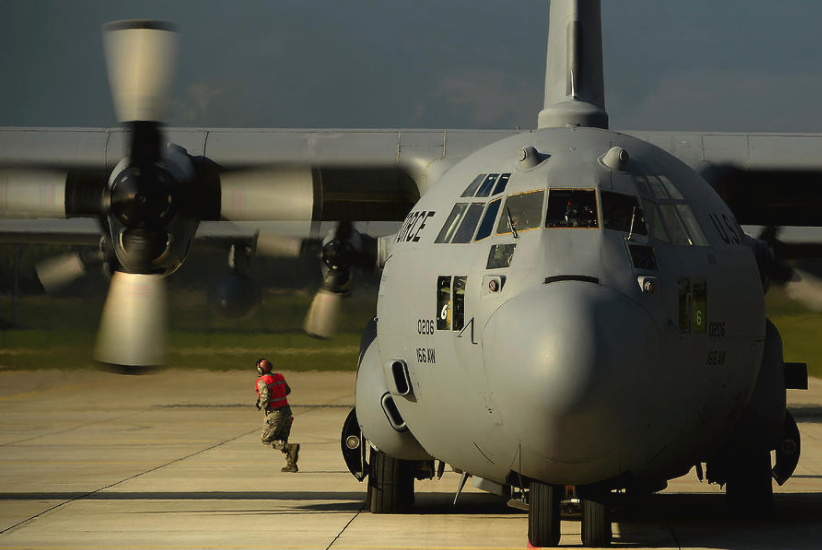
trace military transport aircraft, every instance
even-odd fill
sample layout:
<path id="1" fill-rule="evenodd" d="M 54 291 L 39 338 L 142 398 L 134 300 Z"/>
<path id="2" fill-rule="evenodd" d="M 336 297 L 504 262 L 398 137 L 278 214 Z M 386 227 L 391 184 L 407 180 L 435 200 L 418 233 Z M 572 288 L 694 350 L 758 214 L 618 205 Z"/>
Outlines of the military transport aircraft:
<path id="1" fill-rule="evenodd" d="M 0 129 L 0 210 L 9 221 L 3 225 L 4 239 L 93 241 L 114 270 L 95 355 L 102 362 L 134 368 L 162 363 L 165 304 L 162 279 L 179 268 L 197 238 L 219 238 L 235 245 L 235 263 L 241 266 L 255 250 L 297 255 L 305 243 L 261 222 L 337 223 L 322 245 L 325 278 L 305 324 L 308 332 L 327 337 L 355 265 L 382 267 L 376 316 L 363 333 L 354 408 L 342 430 L 343 455 L 354 476 L 368 480 L 368 508 L 375 513 L 397 513 L 414 503 L 414 480 L 441 475 L 446 462 L 480 487 L 528 506 L 529 542 L 537 547 L 560 544 L 560 507 L 566 486 L 574 485 L 582 503 L 582 543 L 606 547 L 611 541 L 610 501 L 615 492 L 655 492 L 696 466 L 699 475 L 726 486 L 730 509 L 746 515 L 765 515 L 772 507 L 772 479 L 781 485 L 792 475 L 799 457 L 799 431 L 785 404 L 786 389 L 807 384 L 805 365 L 784 363 L 779 332 L 765 317 L 763 294 L 769 282 L 800 279 L 784 259 L 818 252 L 813 247 L 795 248 L 776 240 L 779 226 L 819 226 L 819 136 L 674 133 L 622 133 L 609 130 L 602 73 L 600 6 L 598 0 L 554 0 L 551 5 L 544 106 L 535 131 L 162 130 L 173 69 L 174 32 L 168 24 L 150 21 L 117 22 L 106 27 L 105 45 L 112 92 L 123 129 Z M 355 229 L 352 221 L 401 221 L 397 233 L 373 239 Z M 766 226 L 759 239 L 746 235 L 739 223 Z M 92 226 L 58 218 L 91 218 Z M 39 218 L 34 230 L 23 218 Z"/>

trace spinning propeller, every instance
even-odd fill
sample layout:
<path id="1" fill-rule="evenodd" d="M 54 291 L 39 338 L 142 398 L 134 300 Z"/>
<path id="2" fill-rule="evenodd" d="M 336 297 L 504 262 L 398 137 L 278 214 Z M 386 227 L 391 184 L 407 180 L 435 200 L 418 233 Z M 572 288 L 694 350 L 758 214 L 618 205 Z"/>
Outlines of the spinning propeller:
<path id="1" fill-rule="evenodd" d="M 169 24 L 152 21 L 122 21 L 104 26 L 104 46 L 110 85 L 118 119 L 131 130 L 129 152 L 124 168 L 112 176 L 108 190 L 107 216 L 110 226 L 118 228 L 122 246 L 118 255 L 123 269 L 114 273 L 103 310 L 95 355 L 96 360 L 109 364 L 140 367 L 162 365 L 165 360 L 165 337 L 167 330 L 166 290 L 162 271 L 152 263 L 167 250 L 168 234 L 164 230 L 180 211 L 181 190 L 175 177 L 160 164 L 162 152 L 160 124 L 166 120 L 177 51 L 176 34 Z"/>
<path id="2" fill-rule="evenodd" d="M 321 253 L 323 276 L 323 283 L 313 300 L 304 323 L 304 330 L 310 335 L 322 338 L 331 338 L 336 332 L 342 298 L 348 294 L 352 275 L 352 268 L 356 266 L 367 269 L 375 265 L 377 253 L 376 240 L 355 230 L 350 222 L 340 222 L 324 241 Z"/>
<path id="3" fill-rule="evenodd" d="M 822 312 L 822 280 L 806 271 L 794 267 L 789 264 L 788 260 L 812 259 L 820 257 L 820 246 L 813 244 L 790 244 L 778 240 L 779 228 L 774 226 L 767 226 L 757 238 L 767 246 L 765 250 L 757 249 L 757 260 L 763 280 L 763 284 L 766 290 L 770 282 L 784 286 L 785 290 L 790 297 L 816 312 Z"/>
<path id="4" fill-rule="evenodd" d="M 111 91 L 118 119 L 128 131 L 129 141 L 127 154 L 114 169 L 107 180 L 70 170 L 17 169 L 0 171 L 0 216 L 19 218 L 54 218 L 91 217 L 100 220 L 108 235 L 103 239 L 100 253 L 61 256 L 37 267 L 46 289 L 66 284 L 97 262 L 105 262 L 113 272 L 94 355 L 99 362 L 121 367 L 150 367 L 164 364 L 167 327 L 167 298 L 164 278 L 182 266 L 201 221 L 226 219 L 236 221 L 312 221 L 319 175 L 307 164 L 225 172 L 212 162 L 196 162 L 183 148 L 166 144 L 161 127 L 167 119 L 177 53 L 177 36 L 171 24 L 154 21 L 120 21 L 104 26 L 104 48 Z M 277 248 L 275 237 L 260 245 Z"/>

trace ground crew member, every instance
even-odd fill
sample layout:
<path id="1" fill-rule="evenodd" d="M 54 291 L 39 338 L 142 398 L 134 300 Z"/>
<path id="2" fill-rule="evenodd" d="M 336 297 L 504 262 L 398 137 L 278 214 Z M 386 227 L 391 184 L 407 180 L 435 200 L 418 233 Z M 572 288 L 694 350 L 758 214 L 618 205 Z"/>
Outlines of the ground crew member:
<path id="1" fill-rule="evenodd" d="M 300 444 L 288 444 L 293 419 L 291 410 L 286 397 L 291 391 L 282 374 L 272 372 L 272 363 L 263 357 L 257 361 L 256 366 L 257 370 L 260 375 L 256 383 L 256 390 L 258 395 L 257 408 L 265 411 L 265 424 L 261 436 L 262 443 L 282 452 L 286 455 L 286 466 L 282 468 L 281 472 L 298 472 L 297 462 L 300 448 Z"/>

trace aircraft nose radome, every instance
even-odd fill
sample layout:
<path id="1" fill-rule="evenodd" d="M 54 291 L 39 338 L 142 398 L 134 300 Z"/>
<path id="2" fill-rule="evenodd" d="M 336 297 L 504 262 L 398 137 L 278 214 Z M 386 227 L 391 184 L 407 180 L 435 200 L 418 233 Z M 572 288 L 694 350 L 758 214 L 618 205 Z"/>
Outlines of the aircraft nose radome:
<path id="1" fill-rule="evenodd" d="M 646 371 L 656 338 L 655 325 L 647 313 L 631 299 L 613 290 L 594 283 L 578 281 L 562 281 L 548 284 L 526 291 L 508 301 L 493 315 L 485 329 L 483 339 L 486 366 L 491 390 L 504 422 L 522 442 L 543 457 L 565 463 L 584 462 L 619 450 L 623 438 L 631 431 L 648 392 Z"/>

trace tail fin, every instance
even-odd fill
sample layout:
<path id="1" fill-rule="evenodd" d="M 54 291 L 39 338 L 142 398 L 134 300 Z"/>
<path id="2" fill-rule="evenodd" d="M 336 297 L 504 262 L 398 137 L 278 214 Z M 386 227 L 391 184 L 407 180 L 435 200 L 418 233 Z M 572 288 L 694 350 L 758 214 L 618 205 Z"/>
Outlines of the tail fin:
<path id="1" fill-rule="evenodd" d="M 608 116 L 605 110 L 602 50 L 600 0 L 551 0 L 546 74 L 544 109 L 539 113 L 538 128 L 577 126 L 608 128 Z"/>

